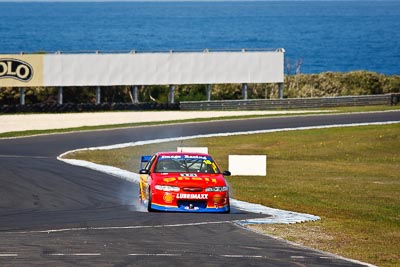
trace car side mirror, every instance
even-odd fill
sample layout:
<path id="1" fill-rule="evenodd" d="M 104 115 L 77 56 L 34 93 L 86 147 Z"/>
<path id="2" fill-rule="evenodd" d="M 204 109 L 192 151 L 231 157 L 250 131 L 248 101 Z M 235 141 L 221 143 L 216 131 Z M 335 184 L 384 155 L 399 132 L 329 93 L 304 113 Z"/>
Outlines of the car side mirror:
<path id="1" fill-rule="evenodd" d="M 141 169 L 139 172 L 139 174 L 149 174 L 149 170 L 145 169 Z"/>
<path id="2" fill-rule="evenodd" d="M 222 176 L 231 176 L 231 172 L 226 170 L 225 171 L 224 170 L 222 174 L 224 175 Z"/>

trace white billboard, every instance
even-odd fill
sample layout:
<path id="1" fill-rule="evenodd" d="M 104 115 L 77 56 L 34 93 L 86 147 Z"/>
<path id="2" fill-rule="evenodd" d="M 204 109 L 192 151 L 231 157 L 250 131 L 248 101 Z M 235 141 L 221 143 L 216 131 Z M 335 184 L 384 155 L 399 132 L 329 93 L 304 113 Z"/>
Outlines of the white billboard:
<path id="1" fill-rule="evenodd" d="M 281 49 L 276 51 L 213 52 L 176 52 L 154 53 L 98 54 L 62 54 L 20 55 L 4 55 L 0 74 L 4 73 L 0 80 L 0 87 L 5 86 L 99 86 L 126 85 L 164 85 L 187 84 L 253 83 L 283 83 L 284 75 L 284 53 Z M 32 73 L 32 81 L 17 80 L 17 75 L 12 75 L 13 68 L 17 69 L 23 66 L 20 62 L 33 66 Z"/>
<path id="2" fill-rule="evenodd" d="M 229 155 L 228 162 L 229 170 L 233 176 L 267 176 L 267 155 Z"/>

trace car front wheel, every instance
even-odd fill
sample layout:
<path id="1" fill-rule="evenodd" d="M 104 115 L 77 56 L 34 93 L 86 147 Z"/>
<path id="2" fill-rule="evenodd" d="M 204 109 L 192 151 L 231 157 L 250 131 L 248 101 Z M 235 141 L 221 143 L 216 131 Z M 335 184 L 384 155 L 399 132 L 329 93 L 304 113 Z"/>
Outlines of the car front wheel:
<path id="1" fill-rule="evenodd" d="M 152 200 L 152 194 L 151 189 L 149 189 L 148 198 L 148 206 L 147 208 L 149 212 L 151 212 L 154 210 L 151 208 Z"/>

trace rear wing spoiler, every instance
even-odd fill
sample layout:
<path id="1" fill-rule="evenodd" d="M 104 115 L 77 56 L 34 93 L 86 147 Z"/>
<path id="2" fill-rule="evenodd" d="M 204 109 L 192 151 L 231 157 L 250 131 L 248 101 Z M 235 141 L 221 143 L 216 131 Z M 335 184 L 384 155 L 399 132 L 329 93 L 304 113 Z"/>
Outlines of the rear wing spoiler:
<path id="1" fill-rule="evenodd" d="M 144 167 L 147 163 L 148 162 L 151 160 L 152 156 L 146 155 L 142 155 L 141 158 L 139 166 L 139 170 L 143 169 Z"/>

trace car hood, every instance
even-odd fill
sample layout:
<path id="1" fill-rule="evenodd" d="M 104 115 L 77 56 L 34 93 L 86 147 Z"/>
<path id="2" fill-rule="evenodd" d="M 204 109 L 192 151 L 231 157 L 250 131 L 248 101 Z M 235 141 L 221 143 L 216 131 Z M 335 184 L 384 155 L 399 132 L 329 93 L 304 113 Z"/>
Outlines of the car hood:
<path id="1" fill-rule="evenodd" d="M 225 177 L 221 174 L 208 174 L 186 173 L 153 173 L 152 176 L 153 182 L 156 184 L 161 184 L 165 185 L 178 186 L 183 187 L 181 186 L 196 187 L 202 187 L 202 188 L 214 186 L 226 186 Z"/>

